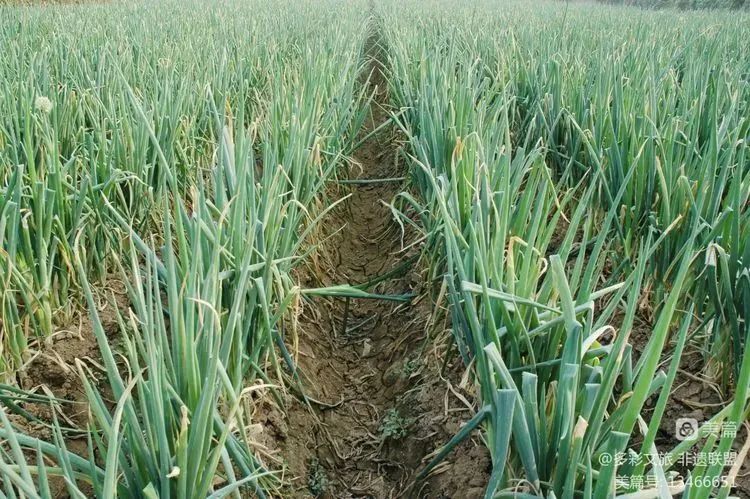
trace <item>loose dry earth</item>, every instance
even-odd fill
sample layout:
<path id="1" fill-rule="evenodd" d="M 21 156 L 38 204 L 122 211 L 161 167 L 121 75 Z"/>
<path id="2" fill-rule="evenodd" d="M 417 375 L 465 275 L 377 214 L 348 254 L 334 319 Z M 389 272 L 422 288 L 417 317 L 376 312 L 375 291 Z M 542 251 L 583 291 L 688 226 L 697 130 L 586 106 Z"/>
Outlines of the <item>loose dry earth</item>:
<path id="1" fill-rule="evenodd" d="M 322 225 L 327 240 L 310 266 L 304 285 L 315 286 L 365 283 L 385 275 L 389 277 L 368 290 L 373 293 L 412 296 L 407 302 L 366 299 L 316 299 L 304 304 L 298 327 L 300 333 L 299 364 L 308 396 L 323 403 L 308 406 L 294 398 L 285 417 L 277 410 L 267 411 L 265 424 L 272 432 L 294 478 L 291 496 L 300 497 L 316 494 L 326 497 L 482 497 L 491 461 L 486 448 L 477 438 L 464 443 L 423 483 L 414 483 L 415 475 L 441 445 L 447 442 L 473 413 L 473 397 L 458 358 L 441 373 L 441 349 L 427 335 L 444 326 L 434 324 L 431 301 L 418 260 L 419 245 L 408 248 L 415 235 L 403 232 L 392 216 L 388 204 L 403 187 L 402 183 L 389 181 L 347 185 L 350 197 L 336 208 Z M 350 180 L 396 179 L 405 175 L 404 166 L 397 161 L 397 142 L 392 133 L 379 133 L 369 139 L 356 151 L 351 163 Z M 373 85 L 377 87 L 365 136 L 386 120 L 384 82 L 373 60 Z"/>

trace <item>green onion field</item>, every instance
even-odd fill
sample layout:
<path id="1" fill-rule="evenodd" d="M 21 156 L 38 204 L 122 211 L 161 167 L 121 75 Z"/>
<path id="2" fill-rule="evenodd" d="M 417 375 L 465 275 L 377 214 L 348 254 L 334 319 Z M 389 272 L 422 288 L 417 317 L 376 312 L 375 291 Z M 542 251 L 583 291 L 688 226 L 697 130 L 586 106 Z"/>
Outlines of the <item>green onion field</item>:
<path id="1" fill-rule="evenodd" d="M 574 499 L 750 498 L 750 37 L 750 11 L 742 8 L 666 8 L 545 0 L 152 0 L 102 2 L 0 2 L 0 498 L 463 498 Z"/>

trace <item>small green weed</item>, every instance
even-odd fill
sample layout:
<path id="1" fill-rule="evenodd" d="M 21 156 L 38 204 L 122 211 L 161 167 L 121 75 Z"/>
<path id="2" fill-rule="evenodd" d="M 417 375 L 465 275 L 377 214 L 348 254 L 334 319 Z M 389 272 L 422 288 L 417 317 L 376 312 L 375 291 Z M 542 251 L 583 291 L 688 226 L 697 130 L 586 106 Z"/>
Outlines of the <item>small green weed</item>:
<path id="1" fill-rule="evenodd" d="M 388 439 L 397 440 L 406 436 L 408 432 L 408 428 L 411 423 L 408 419 L 400 415 L 396 408 L 391 408 L 386 414 L 381 423 L 379 430 L 380 436 L 383 441 Z"/>

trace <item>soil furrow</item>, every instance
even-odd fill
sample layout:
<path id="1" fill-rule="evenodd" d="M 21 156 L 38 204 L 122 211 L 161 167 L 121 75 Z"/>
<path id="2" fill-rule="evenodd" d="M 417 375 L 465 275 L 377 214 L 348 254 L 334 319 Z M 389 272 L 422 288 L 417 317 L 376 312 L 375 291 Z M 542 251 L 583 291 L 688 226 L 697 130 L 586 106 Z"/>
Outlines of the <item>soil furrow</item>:
<path id="1" fill-rule="evenodd" d="M 441 375 L 439 367 L 441 352 L 425 341 L 432 309 L 420 268 L 403 263 L 415 260 L 417 249 L 403 251 L 402 242 L 410 239 L 393 219 L 388 204 L 404 186 L 398 182 L 349 183 L 343 194 L 351 196 L 327 217 L 320 227 L 327 242 L 318 253 L 305 284 L 362 284 L 399 268 L 406 267 L 368 291 L 384 294 L 410 294 L 414 297 L 407 303 L 379 300 L 352 299 L 324 300 L 304 304 L 296 329 L 299 335 L 299 365 L 307 395 L 333 405 L 308 407 L 294 400 L 287 409 L 287 417 L 271 411 L 266 414 L 265 426 L 272 430 L 275 443 L 294 478 L 291 496 L 352 497 L 480 497 L 486 480 L 490 460 L 482 443 L 471 440 L 464 443 L 426 484 L 414 484 L 414 477 L 429 454 L 448 440 L 473 413 L 461 400 L 474 400 L 457 362 Z M 393 131 L 370 136 L 354 154 L 349 179 L 389 179 L 406 176 L 405 167 L 397 161 L 397 141 Z M 363 137 L 387 120 L 387 97 L 374 36 L 368 43 L 374 100 Z"/>

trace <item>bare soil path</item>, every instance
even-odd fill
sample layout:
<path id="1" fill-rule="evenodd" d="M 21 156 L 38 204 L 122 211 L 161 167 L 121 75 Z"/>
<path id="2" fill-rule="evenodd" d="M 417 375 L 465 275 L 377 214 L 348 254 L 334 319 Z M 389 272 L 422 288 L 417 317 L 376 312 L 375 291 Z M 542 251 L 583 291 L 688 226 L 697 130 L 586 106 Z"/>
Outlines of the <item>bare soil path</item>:
<path id="1" fill-rule="evenodd" d="M 490 463 L 485 447 L 477 439 L 464 442 L 426 483 L 413 483 L 416 474 L 437 448 L 446 442 L 473 413 L 471 394 L 458 359 L 441 374 L 441 356 L 425 338 L 431 322 L 432 305 L 416 258 L 419 248 L 403 249 L 415 235 L 403 234 L 388 205 L 404 184 L 390 181 L 347 184 L 344 188 L 351 196 L 328 216 L 322 225 L 322 236 L 328 239 L 311 265 L 311 274 L 302 285 L 361 284 L 389 273 L 387 278 L 367 291 L 380 294 L 413 295 L 408 302 L 362 299 L 317 299 L 304 305 L 297 327 L 299 336 L 298 361 L 307 395 L 331 405 L 307 405 L 291 399 L 285 414 L 267 412 L 264 424 L 273 434 L 281 455 L 294 479 L 290 497 L 457 497 L 481 497 Z M 397 161 L 397 143 L 392 130 L 372 136 L 355 152 L 349 179 L 388 179 L 405 176 L 405 166 Z M 362 131 L 363 137 L 388 119 L 386 85 L 379 66 L 377 37 L 371 38 L 368 45 L 372 75 L 370 83 L 376 92 L 371 108 L 372 118 Z"/>

